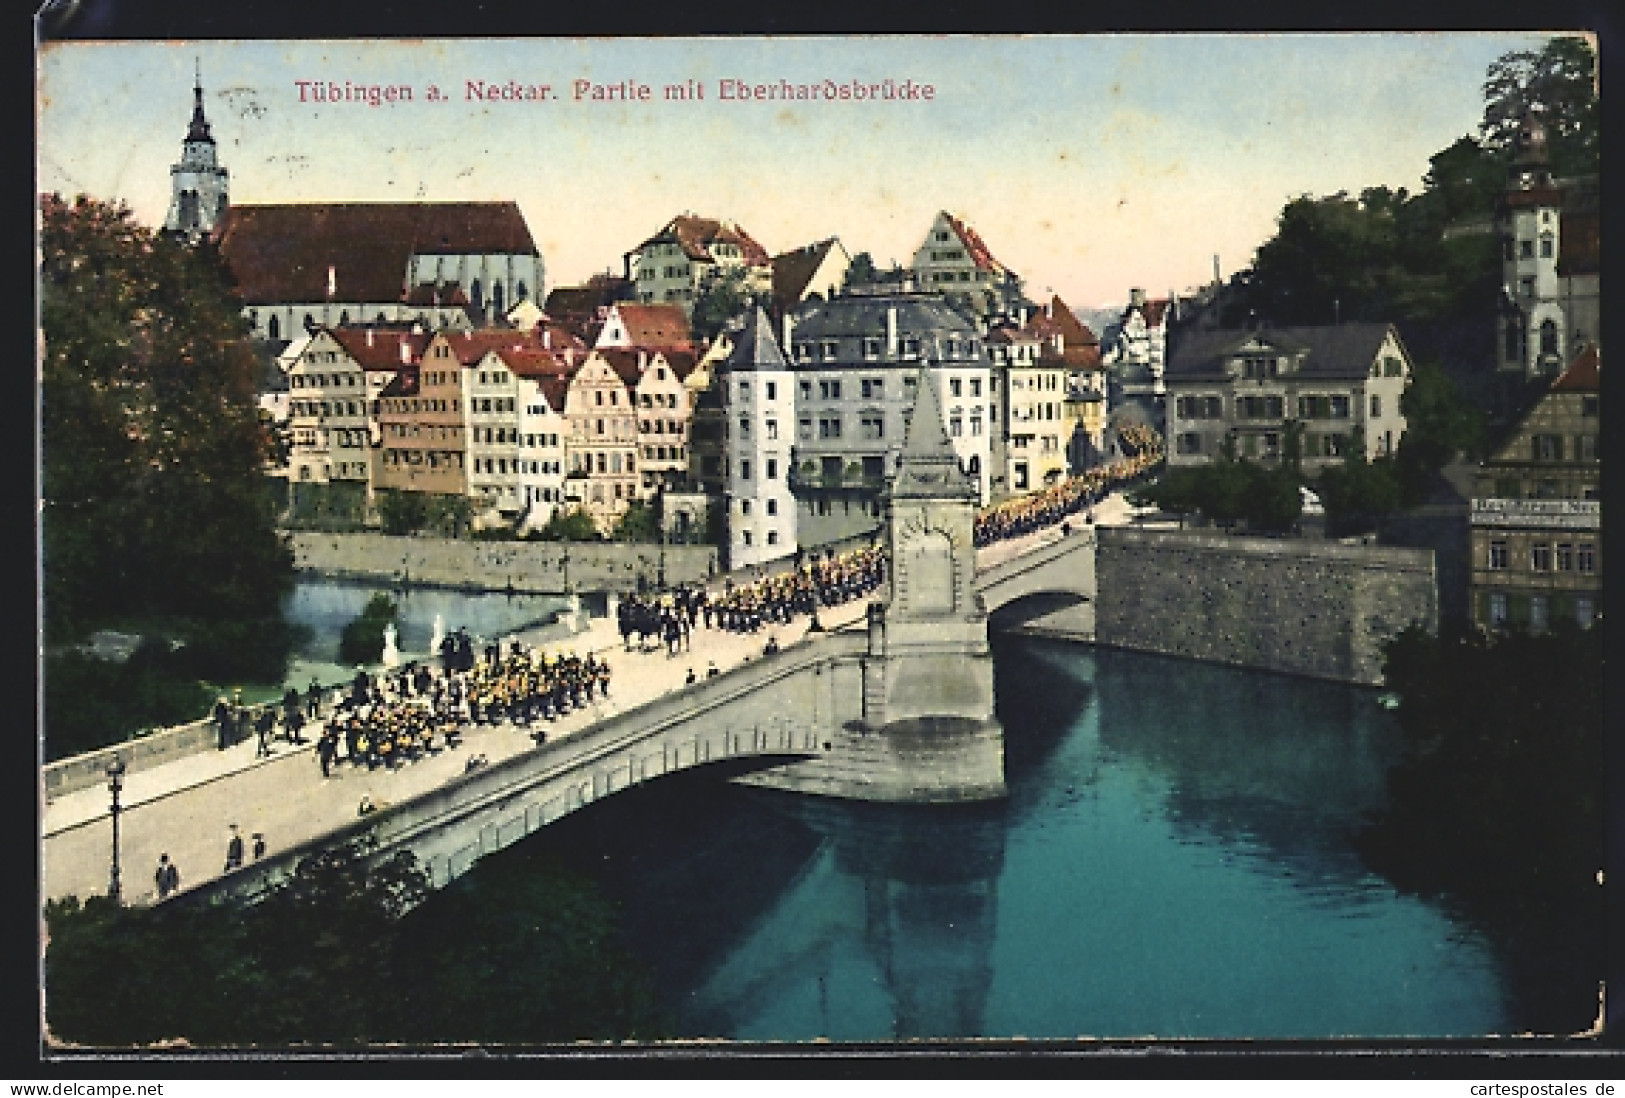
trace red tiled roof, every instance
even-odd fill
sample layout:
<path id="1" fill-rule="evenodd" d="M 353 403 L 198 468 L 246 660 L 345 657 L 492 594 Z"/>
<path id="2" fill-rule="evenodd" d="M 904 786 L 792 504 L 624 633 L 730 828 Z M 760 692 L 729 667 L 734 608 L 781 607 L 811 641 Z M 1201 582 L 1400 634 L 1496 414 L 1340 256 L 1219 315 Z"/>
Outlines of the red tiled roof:
<path id="1" fill-rule="evenodd" d="M 1009 270 L 992 256 L 989 250 L 976 231 L 962 221 L 946 211 L 941 214 L 948 222 L 961 241 L 970 257 L 978 269 L 1004 273 Z"/>
<path id="2" fill-rule="evenodd" d="M 682 246 L 686 255 L 691 259 L 714 260 L 711 250 L 712 245 L 719 242 L 732 243 L 738 247 L 745 263 L 754 266 L 765 266 L 771 262 L 767 252 L 742 227 L 713 219 L 684 214 L 674 218 L 658 233 L 644 241 L 635 251 L 662 240 L 673 239 Z"/>
<path id="3" fill-rule="evenodd" d="M 642 348 L 688 348 L 693 346 L 692 335 L 688 319 L 680 306 L 671 304 L 635 304 L 622 302 L 612 307 L 620 317 L 631 345 Z"/>
<path id="4" fill-rule="evenodd" d="M 489 351 L 538 349 L 538 344 L 533 334 L 514 330 L 484 330 L 478 331 L 441 332 L 447 344 L 463 366 L 473 365 Z"/>
<path id="5" fill-rule="evenodd" d="M 784 306 L 800 302 L 808 291 L 809 282 L 837 242 L 837 238 L 833 237 L 774 257 L 772 261 L 772 295 L 775 301 Z"/>
<path id="6" fill-rule="evenodd" d="M 249 304 L 327 300 L 329 267 L 334 271 L 335 300 L 373 302 L 400 301 L 411 255 L 499 253 L 534 255 L 539 254 L 519 207 L 514 202 L 462 202 L 458 203 L 315 203 L 230 206 L 216 233 L 220 249 L 238 283 L 241 294 Z"/>
<path id="7" fill-rule="evenodd" d="M 605 361 L 629 389 L 635 386 L 641 377 L 642 371 L 639 364 L 640 351 L 632 349 L 606 348 L 593 352 Z M 645 362 L 648 356 L 645 352 L 642 356 Z"/>
<path id="8" fill-rule="evenodd" d="M 1600 392 L 1600 355 L 1596 344 L 1588 344 L 1551 386 L 1552 391 Z"/>
<path id="9" fill-rule="evenodd" d="M 1169 299 L 1154 299 L 1146 302 L 1142 310 L 1147 328 L 1155 328 L 1161 326 L 1170 303 Z"/>
<path id="10" fill-rule="evenodd" d="M 328 329 L 332 336 L 363 369 L 400 369 L 403 364 L 400 348 L 404 344 L 408 347 L 409 363 L 418 363 L 431 337 L 425 333 L 364 327 L 336 327 Z"/>

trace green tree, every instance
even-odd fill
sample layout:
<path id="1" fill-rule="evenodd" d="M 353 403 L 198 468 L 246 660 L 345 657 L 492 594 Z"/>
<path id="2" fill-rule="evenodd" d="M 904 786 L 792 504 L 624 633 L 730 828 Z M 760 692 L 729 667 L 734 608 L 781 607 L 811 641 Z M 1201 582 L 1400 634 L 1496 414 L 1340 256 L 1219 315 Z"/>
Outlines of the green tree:
<path id="1" fill-rule="evenodd" d="M 398 605 L 386 594 L 380 592 L 374 594 L 357 617 L 343 627 L 340 638 L 338 662 L 350 665 L 362 665 L 375 664 L 380 660 L 384 645 L 385 628 L 398 619 Z"/>
<path id="2" fill-rule="evenodd" d="M 754 288 L 748 269 L 741 266 L 728 266 L 720 269 L 700 290 L 695 299 L 691 316 L 691 325 L 694 335 L 704 340 L 715 339 L 731 321 L 742 316 L 761 297 Z"/>
<path id="3" fill-rule="evenodd" d="M 1437 364 L 1423 362 L 1414 368 L 1401 399 L 1401 410 L 1406 418 L 1406 429 L 1397 449 L 1397 468 L 1405 505 L 1414 506 L 1425 499 L 1436 473 L 1459 454 L 1478 455 L 1484 444 L 1486 429 L 1484 412 L 1468 404 L 1451 378 Z"/>
<path id="4" fill-rule="evenodd" d="M 858 287 L 871 285 L 879 281 L 879 274 L 871 254 L 864 250 L 853 256 L 847 270 L 844 281 L 845 288 Z"/>
<path id="5" fill-rule="evenodd" d="M 634 501 L 620 518 L 613 532 L 612 540 L 619 542 L 653 543 L 661 541 L 661 528 L 656 508 L 640 501 Z"/>
<path id="6" fill-rule="evenodd" d="M 421 493 L 397 490 L 383 492 L 378 504 L 381 526 L 384 533 L 392 535 L 406 535 L 415 533 L 423 529 L 429 521 L 429 510 L 427 502 Z"/>
<path id="7" fill-rule="evenodd" d="M 127 209 L 82 197 L 70 204 L 54 195 L 41 199 L 42 451 L 44 589 L 47 636 L 65 641 L 106 623 L 151 617 L 277 621 L 293 580 L 292 553 L 274 526 L 275 503 L 262 470 L 270 451 L 255 408 L 258 363 L 224 266 L 212 248 L 189 249 L 136 223 Z"/>
<path id="8" fill-rule="evenodd" d="M 1600 876 L 1605 856 L 1604 640 L 1601 629 L 1581 631 L 1564 621 L 1550 635 L 1442 640 L 1412 627 L 1385 648 L 1384 682 L 1400 698 L 1398 717 L 1406 752 L 1388 774 L 1386 805 L 1356 839 L 1367 864 L 1404 891 L 1440 898 L 1486 931 L 1507 959 L 1511 985 L 1527 1016 L 1517 1023 L 1540 1032 L 1571 1033 L 1588 1027 L 1596 1014 L 1598 986 L 1605 973 L 1605 906 Z"/>
<path id="9" fill-rule="evenodd" d="M 593 518 L 581 507 L 567 509 L 560 508 L 555 510 L 544 525 L 536 531 L 534 536 L 539 540 L 585 542 L 602 540 L 602 536 Z"/>
<path id="10" fill-rule="evenodd" d="M 1505 154 L 1512 148 L 1523 117 L 1532 112 L 1538 114 L 1546 126 L 1551 167 L 1557 175 L 1588 174 L 1598 171 L 1600 106 L 1596 86 L 1596 56 L 1587 38 L 1561 35 L 1550 40 L 1540 51 L 1514 51 L 1503 55 L 1489 65 L 1484 85 L 1485 109 L 1479 130 L 1484 146 Z"/>

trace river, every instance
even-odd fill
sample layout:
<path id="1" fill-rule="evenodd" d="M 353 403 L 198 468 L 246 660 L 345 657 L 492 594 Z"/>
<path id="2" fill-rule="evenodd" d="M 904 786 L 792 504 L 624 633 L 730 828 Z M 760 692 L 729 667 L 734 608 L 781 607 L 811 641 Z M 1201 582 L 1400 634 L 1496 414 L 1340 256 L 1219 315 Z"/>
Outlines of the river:
<path id="1" fill-rule="evenodd" d="M 757 1041 L 882 1041 L 913 1038 L 1229 1038 L 1436 1037 L 1506 1033 L 1513 1020 L 1497 958 L 1483 939 L 1426 901 L 1403 895 L 1364 869 L 1348 838 L 1364 812 L 1382 803 L 1384 767 L 1397 750 L 1396 729 L 1371 690 L 1029 638 L 997 638 L 998 709 L 1007 734 L 1008 801 L 965 807 L 863 805 L 744 789 L 695 771 L 619 795 L 563 821 L 472 873 L 514 871 L 498 859 L 554 858 L 591 873 L 621 907 L 625 945 L 648 965 L 679 1036 Z"/>

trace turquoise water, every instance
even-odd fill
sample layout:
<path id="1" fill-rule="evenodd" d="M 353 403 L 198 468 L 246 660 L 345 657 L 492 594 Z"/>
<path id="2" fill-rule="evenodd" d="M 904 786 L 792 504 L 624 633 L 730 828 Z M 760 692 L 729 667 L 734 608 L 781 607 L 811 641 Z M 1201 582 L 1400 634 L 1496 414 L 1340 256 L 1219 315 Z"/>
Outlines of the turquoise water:
<path id="1" fill-rule="evenodd" d="M 1482 1035 L 1510 1028 L 1498 961 L 1483 941 L 1425 901 L 1399 894 L 1362 867 L 1348 840 L 1362 813 L 1381 804 L 1383 767 L 1395 750 L 1395 731 L 1372 691 L 1135 654 L 1005 636 L 996 644 L 1000 714 L 1007 731 L 1008 802 L 960 808 L 868 806 L 740 789 L 693 772 L 617 796 L 554 826 L 520 847 L 523 857 L 551 854 L 594 873 L 622 907 L 627 945 L 650 965 L 680 1034 L 752 1041 L 1004 1037 L 1295 1038 Z"/>

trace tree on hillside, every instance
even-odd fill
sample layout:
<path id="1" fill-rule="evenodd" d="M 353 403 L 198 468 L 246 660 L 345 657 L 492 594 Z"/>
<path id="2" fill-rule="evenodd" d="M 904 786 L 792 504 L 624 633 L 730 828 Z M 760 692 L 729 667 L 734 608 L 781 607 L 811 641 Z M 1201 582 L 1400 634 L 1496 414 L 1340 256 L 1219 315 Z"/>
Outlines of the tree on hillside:
<path id="1" fill-rule="evenodd" d="M 1588 39 L 1565 35 L 1551 39 L 1540 51 L 1515 51 L 1503 55 L 1489 66 L 1484 84 L 1485 110 L 1479 129 L 1485 147 L 1504 153 L 1511 149 L 1522 120 L 1531 111 L 1537 112 L 1545 123 L 1553 172 L 1558 175 L 1586 174 L 1598 171 L 1600 107 L 1596 89 L 1596 58 Z"/>
<path id="2" fill-rule="evenodd" d="M 845 276 L 845 287 L 869 286 L 878 280 L 879 275 L 872 256 L 868 251 L 862 251 L 853 256 Z"/>
<path id="3" fill-rule="evenodd" d="M 1484 443 L 1486 427 L 1483 412 L 1467 403 L 1450 377 L 1436 364 L 1423 362 L 1416 365 L 1401 397 L 1401 410 L 1406 418 L 1406 429 L 1397 448 L 1398 470 L 1407 506 L 1419 503 L 1425 498 L 1435 473 L 1461 453 L 1476 457 Z"/>
<path id="4" fill-rule="evenodd" d="M 723 267 L 703 286 L 696 297 L 691 318 L 691 327 L 695 336 L 706 341 L 712 340 L 723 331 L 729 322 L 743 315 L 761 297 L 751 283 L 751 276 L 746 268 L 738 266 Z"/>
<path id="5" fill-rule="evenodd" d="M 41 200 L 42 447 L 45 614 L 48 637 L 67 641 L 105 623 L 154 618 L 282 631 L 281 605 L 293 582 L 292 553 L 274 527 L 274 501 L 262 469 L 269 451 L 256 409 L 258 363 L 224 265 L 212 249 L 189 249 L 138 224 L 127 209 L 81 197 L 71 204 L 54 195 Z"/>

